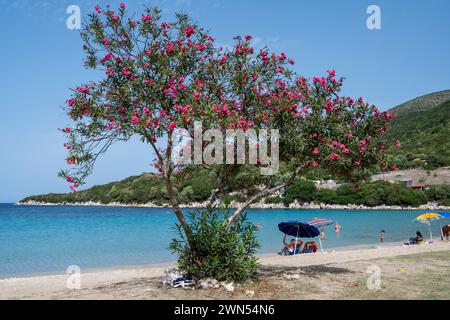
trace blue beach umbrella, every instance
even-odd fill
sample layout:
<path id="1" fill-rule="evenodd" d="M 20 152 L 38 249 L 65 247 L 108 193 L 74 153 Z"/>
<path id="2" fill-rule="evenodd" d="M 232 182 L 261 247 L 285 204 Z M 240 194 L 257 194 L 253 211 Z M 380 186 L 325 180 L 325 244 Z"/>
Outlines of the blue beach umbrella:
<path id="1" fill-rule="evenodd" d="M 317 237 L 320 233 L 320 232 L 317 227 L 298 221 L 285 221 L 287 222 L 282 222 L 278 224 L 279 230 L 284 233 L 290 236 L 292 236 L 300 238 L 312 238 Z"/>
<path id="2" fill-rule="evenodd" d="M 320 232 L 317 227 L 298 221 L 285 221 L 287 222 L 282 222 L 278 224 L 279 230 L 285 234 L 296 238 L 296 243 L 298 238 L 313 238 L 319 236 Z M 294 253 L 295 255 L 295 251 L 294 249 Z"/>

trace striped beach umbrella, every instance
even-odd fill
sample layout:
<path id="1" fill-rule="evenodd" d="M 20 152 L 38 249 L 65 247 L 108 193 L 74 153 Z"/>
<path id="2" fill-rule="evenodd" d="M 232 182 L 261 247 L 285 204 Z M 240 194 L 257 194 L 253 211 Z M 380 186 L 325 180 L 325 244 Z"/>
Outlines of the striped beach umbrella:
<path id="1" fill-rule="evenodd" d="M 320 228 L 331 225 L 335 223 L 335 221 L 329 219 L 321 218 L 315 218 L 307 222 L 310 225 L 312 225 L 318 228 Z M 320 237 L 318 238 L 319 242 L 321 251 L 323 254 L 323 247 L 322 242 Z"/>
<path id="2" fill-rule="evenodd" d="M 309 224 L 318 227 L 322 227 L 334 224 L 335 223 L 333 220 L 322 218 L 315 218 L 307 222 Z"/>

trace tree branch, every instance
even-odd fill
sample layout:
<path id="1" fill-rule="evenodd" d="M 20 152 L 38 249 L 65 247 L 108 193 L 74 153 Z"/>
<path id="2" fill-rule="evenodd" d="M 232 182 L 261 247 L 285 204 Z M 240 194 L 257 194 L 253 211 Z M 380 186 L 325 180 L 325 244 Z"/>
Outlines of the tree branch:
<path id="1" fill-rule="evenodd" d="M 288 186 L 292 184 L 297 176 L 305 166 L 301 165 L 295 169 L 292 175 L 286 182 L 276 186 L 270 188 L 269 186 L 265 189 L 254 195 L 248 199 L 237 208 L 233 215 L 228 218 L 227 229 L 232 225 L 235 220 L 239 218 L 243 211 L 244 211 L 253 203 Z"/>

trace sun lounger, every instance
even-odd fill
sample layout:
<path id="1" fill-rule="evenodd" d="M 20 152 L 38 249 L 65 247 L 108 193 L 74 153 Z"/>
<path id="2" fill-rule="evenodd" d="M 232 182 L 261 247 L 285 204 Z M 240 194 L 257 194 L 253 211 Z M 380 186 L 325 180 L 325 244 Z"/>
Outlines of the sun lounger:
<path id="1" fill-rule="evenodd" d="M 308 253 L 314 253 L 314 248 L 311 246 L 308 247 L 303 249 L 301 253 L 303 254 Z"/>

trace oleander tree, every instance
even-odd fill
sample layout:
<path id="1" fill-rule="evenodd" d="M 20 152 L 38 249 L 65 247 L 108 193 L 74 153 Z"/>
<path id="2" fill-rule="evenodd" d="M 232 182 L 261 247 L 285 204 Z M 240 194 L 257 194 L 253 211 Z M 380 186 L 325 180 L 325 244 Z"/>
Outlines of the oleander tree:
<path id="1" fill-rule="evenodd" d="M 189 223 L 180 209 L 173 177 L 180 170 L 189 170 L 194 164 L 179 164 L 172 161 L 176 146 L 173 137 L 177 129 L 185 129 L 192 133 L 194 121 L 201 121 L 204 129 L 278 129 L 280 134 L 279 155 L 283 167 L 277 175 L 261 176 L 256 172 L 241 188 L 252 191 L 245 194 L 246 198 L 227 220 L 226 229 L 231 231 L 243 213 L 251 204 L 292 184 L 296 178 L 312 168 L 325 168 L 335 175 L 355 182 L 364 177 L 375 167 L 383 164 L 383 135 L 388 129 L 388 123 L 392 115 L 388 112 L 381 112 L 361 98 L 356 99 L 340 95 L 343 79 L 336 77 L 335 71 L 328 70 L 326 76 L 308 79 L 293 72 L 294 61 L 283 53 L 277 54 L 266 48 L 256 50 L 252 45 L 252 36 L 234 37 L 235 45 L 229 50 L 217 46 L 213 37 L 185 14 L 177 14 L 173 21 L 163 21 L 160 9 L 148 7 L 137 18 L 128 13 L 125 4 L 116 9 L 95 7 L 95 11 L 87 16 L 81 34 L 86 54 L 85 67 L 104 73 L 100 80 L 82 84 L 74 88 L 65 108 L 72 124 L 62 130 L 67 137 L 66 147 L 69 152 L 66 161 L 70 168 L 59 173 L 70 183 L 70 187 L 74 192 L 92 172 L 97 158 L 116 142 L 128 140 L 135 135 L 152 148 L 155 154 L 154 164 L 164 180 L 171 205 L 188 244 L 194 241 Z M 212 199 L 219 203 L 226 192 L 222 184 L 241 173 L 243 165 L 224 165 L 210 167 L 217 172 L 217 181 Z M 201 257 L 192 249 L 193 262 L 202 265 Z"/>

